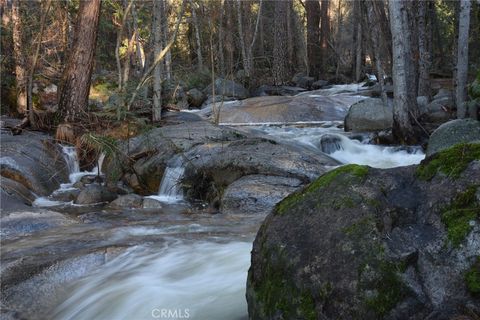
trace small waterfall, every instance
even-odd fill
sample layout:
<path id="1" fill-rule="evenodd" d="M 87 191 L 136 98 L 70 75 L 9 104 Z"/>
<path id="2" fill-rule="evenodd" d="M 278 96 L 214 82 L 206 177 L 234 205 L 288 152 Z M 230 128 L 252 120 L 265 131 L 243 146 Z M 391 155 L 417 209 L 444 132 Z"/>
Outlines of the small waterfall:
<path id="1" fill-rule="evenodd" d="M 61 145 L 63 156 L 68 168 L 69 172 L 69 178 L 71 183 L 75 183 L 77 181 L 73 181 L 75 174 L 79 173 L 80 172 L 80 168 L 76 147 L 72 146 Z"/>
<path id="2" fill-rule="evenodd" d="M 150 196 L 149 197 L 165 203 L 173 203 L 183 201 L 183 192 L 181 184 L 182 179 L 184 175 L 185 169 L 184 165 L 180 158 L 177 158 L 168 165 L 164 172 L 159 188 L 158 195 Z"/>

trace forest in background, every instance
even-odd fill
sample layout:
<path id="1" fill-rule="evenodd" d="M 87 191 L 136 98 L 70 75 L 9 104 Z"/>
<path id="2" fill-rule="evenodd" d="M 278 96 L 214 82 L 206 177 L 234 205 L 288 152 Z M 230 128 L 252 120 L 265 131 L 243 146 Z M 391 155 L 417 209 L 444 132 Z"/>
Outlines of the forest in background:
<path id="1" fill-rule="evenodd" d="M 461 107 L 467 98 L 467 84 L 473 81 L 480 64 L 480 44 L 476 35 L 480 34 L 480 4 L 476 1 L 356 1 L 334 0 L 308 1 L 304 0 L 266 1 L 215 0 L 103 1 L 36 1 L 2 0 L 2 57 L 2 113 L 24 115 L 30 110 L 30 125 L 54 127 L 64 121 L 74 123 L 79 116 L 87 114 L 89 123 L 99 123 L 91 118 L 95 111 L 104 110 L 94 116 L 106 116 L 105 105 L 115 120 L 140 119 L 146 123 L 160 120 L 162 108 L 179 109 L 188 108 L 180 97 L 190 89 L 203 89 L 219 77 L 239 82 L 251 91 L 263 84 L 284 85 L 292 83 L 292 77 L 301 73 L 314 81 L 320 79 L 332 84 L 363 81 L 367 74 L 375 74 L 382 89 L 382 97 L 386 98 L 385 86 L 391 83 L 392 78 L 399 96 L 408 96 L 403 102 L 405 113 L 396 117 L 397 127 L 403 127 L 402 142 L 412 143 L 419 140 L 408 136 L 418 132 L 415 123 L 415 96 L 433 96 L 430 86 L 431 79 L 445 78 L 444 85 L 456 89 L 456 105 Z M 85 75 L 82 85 L 75 84 L 67 91 L 68 76 L 75 73 Z M 44 111 L 60 114 L 54 120 L 41 118 Z M 87 35 L 91 38 L 90 47 L 77 46 L 78 42 L 89 42 L 78 35 Z M 403 70 L 403 81 L 398 81 L 391 69 Z M 76 56 L 85 51 L 89 54 L 83 60 Z M 468 106 L 458 112 L 468 116 Z M 93 9 L 88 17 L 88 5 Z M 73 70 L 84 65 L 84 70 Z M 68 64 L 69 59 L 76 62 Z"/>

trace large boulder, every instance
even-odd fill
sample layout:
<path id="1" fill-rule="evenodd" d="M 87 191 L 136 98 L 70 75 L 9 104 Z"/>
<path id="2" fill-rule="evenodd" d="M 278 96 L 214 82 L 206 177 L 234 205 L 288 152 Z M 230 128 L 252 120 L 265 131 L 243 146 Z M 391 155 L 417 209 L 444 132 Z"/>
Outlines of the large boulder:
<path id="1" fill-rule="evenodd" d="M 274 176 L 256 175 L 248 175 L 237 180 L 228 186 L 223 193 L 221 204 L 221 212 L 229 214 L 265 214 L 270 212 L 276 204 L 288 195 L 297 190 L 303 183 L 298 179 Z"/>
<path id="2" fill-rule="evenodd" d="M 108 190 L 105 186 L 100 185 L 96 184 L 91 184 L 81 191 L 77 197 L 75 201 L 76 204 L 83 204 L 85 205 L 90 204 L 94 204 L 113 201 L 117 198 L 117 195 Z"/>
<path id="3" fill-rule="evenodd" d="M 137 193 L 144 195 L 156 194 L 165 169 L 170 159 L 177 155 L 185 152 L 198 145 L 214 141 L 234 141 L 244 137 L 240 134 L 233 130 L 216 126 L 204 121 L 195 121 L 176 124 L 154 129 L 131 139 L 120 146 L 122 152 L 125 156 L 107 159 L 104 164 L 107 179 L 110 185 L 115 184 L 121 177 L 126 185 L 130 187 Z"/>
<path id="4" fill-rule="evenodd" d="M 187 97 L 190 107 L 196 108 L 200 108 L 202 104 L 206 99 L 207 98 L 203 92 L 195 88 L 191 89 L 192 90 L 187 91 Z"/>
<path id="5" fill-rule="evenodd" d="M 364 97 L 349 95 L 327 96 L 312 94 L 311 95 L 303 94 L 292 97 L 282 96 L 266 96 L 251 98 L 240 101 L 231 102 L 223 105 L 220 111 L 220 123 L 231 124 L 254 123 L 287 123 L 317 121 L 338 121 L 343 120 L 349 107 L 354 103 L 364 99 Z"/>
<path id="6" fill-rule="evenodd" d="M 345 131 L 365 132 L 385 130 L 386 129 L 392 128 L 393 122 L 393 111 L 390 105 L 386 106 L 380 98 L 369 98 L 356 103 L 351 106 L 345 119 Z"/>
<path id="7" fill-rule="evenodd" d="M 143 197 L 140 196 L 136 194 L 126 194 L 128 195 L 124 195 L 120 196 L 109 204 L 109 207 L 114 208 L 142 208 L 143 202 Z"/>
<path id="8" fill-rule="evenodd" d="M 39 196 L 46 196 L 50 194 L 59 187 L 61 183 L 68 181 L 68 168 L 59 148 L 54 142 L 52 137 L 44 134 L 25 131 L 20 135 L 12 135 L 1 129 L 0 160 L 0 173 L 2 177 L 12 180 L 20 184 L 31 192 Z M 24 192 L 20 192 L 20 196 L 24 195 Z M 12 188 L 11 192 L 16 192 Z"/>
<path id="9" fill-rule="evenodd" d="M 480 144 L 456 146 L 424 161 L 421 165 L 383 170 L 354 165 L 345 166 L 325 174 L 304 189 L 284 199 L 266 219 L 260 229 L 253 245 L 252 262 L 247 281 L 247 298 L 250 319 L 475 319 L 475 315 L 480 313 L 480 299 L 478 286 L 480 242 Z"/>
<path id="10" fill-rule="evenodd" d="M 443 124 L 436 129 L 432 134 L 429 140 L 426 155 L 429 156 L 437 152 L 448 148 L 458 143 L 467 142 L 480 141 L 480 121 L 472 119 L 456 119 Z"/>
<path id="11" fill-rule="evenodd" d="M 257 174 L 269 176 L 278 176 L 297 179 L 305 183 L 310 181 L 326 171 L 326 167 L 338 165 L 339 162 L 325 154 L 319 154 L 303 148 L 278 144 L 273 141 L 257 138 L 250 138 L 231 142 L 205 144 L 195 147 L 185 154 L 188 163 L 183 181 L 184 185 L 188 186 L 187 196 L 190 198 L 204 200 L 219 207 L 222 192 L 226 187 L 238 179 L 244 176 Z"/>

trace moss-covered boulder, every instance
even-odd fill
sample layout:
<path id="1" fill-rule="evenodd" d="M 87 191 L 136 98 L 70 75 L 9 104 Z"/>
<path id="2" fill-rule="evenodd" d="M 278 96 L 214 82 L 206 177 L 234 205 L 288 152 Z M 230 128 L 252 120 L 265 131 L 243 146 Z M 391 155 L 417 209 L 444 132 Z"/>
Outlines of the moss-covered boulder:
<path id="1" fill-rule="evenodd" d="M 426 155 L 429 156 L 439 151 L 447 149 L 456 144 L 463 143 L 480 142 L 480 121 L 468 118 L 466 119 L 458 119 L 447 122 L 438 127 L 432 134 L 429 140 Z"/>
<path id="2" fill-rule="evenodd" d="M 427 180 L 419 178 L 418 169 L 430 166 L 435 158 L 428 158 L 421 165 L 383 170 L 354 165 L 345 166 L 325 174 L 303 189 L 284 199 L 266 219 L 258 232 L 252 251 L 252 262 L 247 281 L 247 298 L 250 319 L 471 319 L 480 313 L 480 298 L 478 294 L 480 243 L 480 156 L 475 152 L 477 145 L 462 146 L 439 153 L 440 158 L 456 151 L 458 159 L 468 159 L 452 176 L 435 164 Z"/>

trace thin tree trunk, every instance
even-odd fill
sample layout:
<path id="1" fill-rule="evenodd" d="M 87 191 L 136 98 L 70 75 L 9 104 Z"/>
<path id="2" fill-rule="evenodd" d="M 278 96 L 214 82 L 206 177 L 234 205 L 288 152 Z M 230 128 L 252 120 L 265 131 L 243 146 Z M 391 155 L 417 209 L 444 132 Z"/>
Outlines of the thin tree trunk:
<path id="1" fill-rule="evenodd" d="M 357 38 L 356 47 L 355 60 L 356 58 L 355 67 L 355 78 L 356 82 L 360 81 L 362 76 L 363 62 L 363 24 L 359 23 L 357 31 Z"/>
<path id="2" fill-rule="evenodd" d="M 237 0 L 236 2 L 237 14 L 237 24 L 239 36 L 240 45 L 243 64 L 243 67 L 248 78 L 249 76 L 250 78 L 250 73 L 251 71 L 249 63 L 249 58 L 248 60 L 243 27 L 243 21 L 241 4 L 241 0 Z"/>
<path id="3" fill-rule="evenodd" d="M 185 4 L 185 0 L 183 0 L 181 6 L 180 13 L 176 16 L 178 16 L 173 35 L 171 36 L 170 40 L 159 54 L 155 56 L 153 62 L 145 72 L 134 90 L 130 99 L 127 105 L 127 110 L 130 110 L 132 105 L 136 98 L 140 90 L 145 83 L 149 76 L 155 69 L 159 64 L 159 63 L 163 61 L 167 53 L 173 45 L 177 36 L 180 24 L 183 18 Z"/>
<path id="4" fill-rule="evenodd" d="M 129 79 L 131 63 L 131 59 L 134 53 L 134 45 L 136 37 L 136 33 L 134 29 L 133 33 L 128 42 L 125 60 L 124 61 L 123 73 L 122 82 L 123 80 L 122 88 L 126 88 L 127 83 Z"/>
<path id="5" fill-rule="evenodd" d="M 80 2 L 74 38 L 72 47 L 62 79 L 62 85 L 59 92 L 58 107 L 60 114 L 64 116 L 66 122 L 74 122 L 78 117 L 87 108 L 91 80 L 91 76 L 93 69 L 99 19 L 100 14 L 101 0 L 86 0 Z"/>
<path id="6" fill-rule="evenodd" d="M 120 52 L 119 52 L 122 40 L 123 33 L 126 23 L 128 15 L 132 7 L 134 0 L 130 0 L 130 1 L 127 6 L 123 13 L 122 21 L 120 27 L 120 28 L 117 32 L 116 46 L 115 51 L 115 55 L 117 68 L 118 78 L 118 90 L 122 90 L 123 79 L 122 78 L 122 69 L 120 57 Z"/>
<path id="7" fill-rule="evenodd" d="M 318 0 L 307 0 L 306 3 L 307 26 L 307 45 L 308 67 L 308 75 L 312 76 L 316 78 L 320 76 L 320 9 L 320 4 Z"/>
<path id="8" fill-rule="evenodd" d="M 468 61 L 468 45 L 470 22 L 471 0 L 460 0 L 460 7 L 459 25 L 458 38 L 457 59 L 456 74 L 456 96 L 457 118 L 465 118 L 467 115 L 467 110 L 465 103 L 467 96 Z"/>
<path id="9" fill-rule="evenodd" d="M 161 64 L 157 64 L 153 71 L 153 106 L 152 119 L 155 123 L 161 120 L 162 101 L 161 97 L 162 91 L 162 73 L 163 69 Z M 158 0 L 154 2 L 154 26 L 153 30 L 154 44 L 154 57 L 158 56 L 163 50 L 163 34 L 162 29 L 163 25 L 162 21 L 163 17 L 163 13 L 161 9 L 161 2 L 165 0 Z"/>
<path id="10" fill-rule="evenodd" d="M 226 31 L 227 29 L 225 40 L 225 47 L 227 55 L 226 58 L 226 75 L 233 73 L 234 69 L 234 53 L 235 47 L 233 39 L 234 28 L 233 13 L 234 10 L 232 0 L 225 0 L 226 18 Z"/>
<path id="11" fill-rule="evenodd" d="M 201 71 L 203 68 L 203 59 L 201 42 L 200 33 L 200 28 L 199 21 L 197 17 L 195 5 L 193 1 L 194 0 L 189 0 L 191 5 L 191 10 L 193 21 L 195 31 L 196 47 L 197 62 L 198 68 Z"/>
<path id="12" fill-rule="evenodd" d="M 250 73 L 254 72 L 253 52 L 256 41 L 258 35 L 261 18 L 262 14 L 263 0 L 259 0 L 259 7 L 256 20 L 255 27 L 252 40 L 249 47 L 248 46 L 247 55 L 248 64 L 250 67 Z"/>
<path id="13" fill-rule="evenodd" d="M 220 14 L 218 32 L 218 44 L 219 66 L 219 72 L 223 77 L 225 74 L 225 66 L 224 45 L 224 29 L 223 25 L 225 8 L 224 5 L 224 0 L 220 0 Z"/>
<path id="14" fill-rule="evenodd" d="M 287 65 L 289 70 L 293 70 L 294 68 L 294 46 L 292 22 L 292 6 L 291 1 L 285 1 L 288 3 L 287 12 L 286 23 L 287 21 L 287 52 L 288 60 Z"/>
<path id="15" fill-rule="evenodd" d="M 287 79 L 287 61 L 288 57 L 287 46 L 287 40 L 288 35 L 287 24 L 287 10 L 289 9 L 289 5 L 288 1 L 275 1 L 274 6 L 275 9 L 274 14 L 275 17 L 274 22 L 274 36 L 273 59 L 273 74 L 275 85 L 282 85 L 286 83 Z"/>
<path id="16" fill-rule="evenodd" d="M 145 65 L 145 58 L 142 46 L 140 39 L 138 27 L 138 18 L 136 10 L 135 4 L 133 4 L 132 9 L 133 27 L 133 31 L 135 35 L 135 46 L 137 58 L 136 70 L 139 75 L 141 69 L 142 71 Z"/>
<path id="17" fill-rule="evenodd" d="M 12 34 L 13 40 L 13 48 L 15 60 L 16 91 L 17 105 L 17 112 L 20 114 L 25 114 L 27 110 L 27 82 L 26 59 L 24 53 L 26 48 L 23 39 L 23 26 L 20 8 L 21 0 L 13 0 L 12 5 L 12 22 L 13 30 Z"/>
<path id="18" fill-rule="evenodd" d="M 387 96 L 385 88 L 385 83 L 384 79 L 385 73 L 382 61 L 380 46 L 380 30 L 375 26 L 378 26 L 379 20 L 375 10 L 373 1 L 366 2 L 368 19 L 370 23 L 369 33 L 371 41 L 373 52 L 373 58 L 374 60 L 381 92 L 381 97 L 383 102 L 386 107 L 387 104 Z"/>
<path id="19" fill-rule="evenodd" d="M 329 6 L 330 0 L 321 0 L 321 17 L 320 40 L 320 73 L 325 74 L 327 70 L 326 70 L 328 55 L 328 42 L 330 34 L 330 23 L 329 10 Z"/>
<path id="20" fill-rule="evenodd" d="M 163 11 L 163 25 L 162 29 L 163 33 L 162 34 L 163 38 L 162 39 L 164 45 L 168 42 L 169 31 L 168 14 L 168 1 L 163 1 L 161 2 L 160 2 L 162 13 Z M 166 52 L 165 63 L 165 71 L 164 69 L 165 76 L 167 80 L 170 80 L 172 76 L 172 62 L 171 51 Z"/>
<path id="21" fill-rule="evenodd" d="M 32 93 L 33 89 L 33 80 L 36 67 L 40 52 L 45 25 L 45 21 L 51 6 L 51 0 L 47 0 L 46 7 L 44 12 L 42 15 L 40 23 L 40 30 L 38 34 L 38 38 L 35 50 L 29 72 L 27 82 L 28 80 L 27 93 L 27 104 L 28 116 L 30 123 L 30 125 L 35 126 L 35 122 L 33 108 L 33 97 Z"/>

